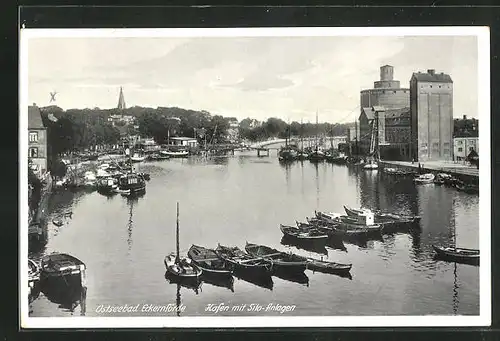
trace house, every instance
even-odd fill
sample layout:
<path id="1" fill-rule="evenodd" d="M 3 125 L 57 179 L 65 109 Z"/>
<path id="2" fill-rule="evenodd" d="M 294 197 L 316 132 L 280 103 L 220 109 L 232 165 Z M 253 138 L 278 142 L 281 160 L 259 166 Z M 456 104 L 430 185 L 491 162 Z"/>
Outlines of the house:
<path id="1" fill-rule="evenodd" d="M 190 137 L 170 137 L 170 142 L 172 145 L 179 146 L 183 146 L 187 147 L 194 148 L 198 146 L 198 140 L 194 138 Z"/>
<path id="2" fill-rule="evenodd" d="M 43 123 L 40 110 L 35 104 L 28 107 L 28 158 L 31 167 L 35 174 L 41 177 L 47 170 L 47 130 Z"/>
<path id="3" fill-rule="evenodd" d="M 453 155 L 454 161 L 466 161 L 469 154 L 473 151 L 479 155 L 479 137 L 453 137 Z"/>

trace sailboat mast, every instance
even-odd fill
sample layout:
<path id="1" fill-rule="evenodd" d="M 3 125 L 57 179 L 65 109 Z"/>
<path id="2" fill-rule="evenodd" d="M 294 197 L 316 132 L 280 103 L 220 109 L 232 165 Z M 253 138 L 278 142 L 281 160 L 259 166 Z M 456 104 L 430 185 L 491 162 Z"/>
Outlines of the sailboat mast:
<path id="1" fill-rule="evenodd" d="M 317 153 L 318 150 L 318 111 L 316 111 L 316 130 L 315 145 L 316 145 L 315 147 Z"/>
<path id="2" fill-rule="evenodd" d="M 180 258 L 179 243 L 179 204 L 177 201 L 176 209 L 177 213 L 176 214 L 176 262 L 179 262 Z"/>
<path id="3" fill-rule="evenodd" d="M 301 143 L 301 152 L 303 152 L 303 119 L 301 119 L 301 129 L 300 133 Z"/>

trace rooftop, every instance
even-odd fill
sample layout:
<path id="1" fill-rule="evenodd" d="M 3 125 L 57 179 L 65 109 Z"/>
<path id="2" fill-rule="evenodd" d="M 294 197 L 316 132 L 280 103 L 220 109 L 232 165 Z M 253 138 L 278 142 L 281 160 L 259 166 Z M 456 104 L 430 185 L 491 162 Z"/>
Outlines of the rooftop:
<path id="1" fill-rule="evenodd" d="M 36 106 L 34 105 L 28 107 L 28 129 L 45 129 L 45 127 L 42 120 L 41 113 L 40 109 Z"/>
<path id="2" fill-rule="evenodd" d="M 408 117 L 410 117 L 410 107 L 403 107 L 405 108 L 395 109 L 387 109 L 385 112 L 385 117 L 388 118 Z"/>
<path id="3" fill-rule="evenodd" d="M 426 74 L 421 72 L 415 73 L 413 73 L 412 78 L 412 79 L 416 79 L 417 81 L 428 82 L 436 82 L 453 83 L 453 82 L 450 75 L 442 73 L 436 73 L 434 69 L 429 69 Z"/>

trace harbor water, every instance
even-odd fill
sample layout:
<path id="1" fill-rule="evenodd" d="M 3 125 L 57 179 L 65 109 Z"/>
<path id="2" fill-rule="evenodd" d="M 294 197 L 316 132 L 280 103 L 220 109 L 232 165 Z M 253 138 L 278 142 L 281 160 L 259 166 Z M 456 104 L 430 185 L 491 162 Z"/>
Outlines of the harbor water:
<path id="1" fill-rule="evenodd" d="M 29 256 L 35 258 L 53 252 L 69 253 L 82 260 L 87 266 L 87 288 L 85 298 L 71 298 L 69 302 L 54 301 L 40 293 L 30 305 L 30 316 L 138 316 L 287 315 L 320 316 L 335 315 L 479 315 L 479 267 L 435 260 L 432 245 L 456 245 L 467 248 L 479 248 L 479 197 L 443 186 L 414 184 L 411 179 L 394 177 L 379 171 L 369 171 L 325 163 L 297 162 L 287 165 L 279 164 L 275 153 L 268 157 L 257 157 L 255 152 L 242 152 L 232 156 L 208 158 L 197 157 L 136 164 L 136 168 L 151 175 L 145 195 L 132 199 L 118 195 L 108 197 L 95 192 L 58 191 L 50 198 L 46 245 Z M 164 257 L 175 250 L 176 202 L 180 204 L 180 251 L 185 254 L 192 244 L 215 248 L 219 244 L 244 248 L 247 241 L 315 258 L 344 263 L 352 263 L 351 278 L 308 271 L 300 278 L 282 278 L 273 276 L 271 283 L 253 283 L 248 279 L 235 278 L 231 286 L 205 281 L 196 289 L 170 283 L 165 276 Z M 344 213 L 343 205 L 381 209 L 397 213 L 418 215 L 422 217 L 419 228 L 409 231 L 384 235 L 377 240 L 356 243 L 348 242 L 311 248 L 283 242 L 279 224 L 292 225 L 314 215 L 315 210 Z M 270 304 L 295 307 L 290 311 L 273 310 L 259 313 L 250 309 L 219 311 L 215 312 L 207 307 L 222 303 L 227 306 L 250 305 L 266 307 Z M 159 312 L 149 309 L 127 312 L 101 312 L 107 306 L 176 306 L 182 309 Z M 62 219 L 64 223 L 60 228 L 52 224 L 53 219 Z"/>

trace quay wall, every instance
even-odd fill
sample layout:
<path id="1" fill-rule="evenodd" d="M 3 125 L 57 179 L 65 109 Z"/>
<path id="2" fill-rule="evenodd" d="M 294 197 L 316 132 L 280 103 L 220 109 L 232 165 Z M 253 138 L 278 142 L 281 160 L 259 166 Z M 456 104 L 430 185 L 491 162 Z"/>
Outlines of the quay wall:
<path id="1" fill-rule="evenodd" d="M 458 167 L 454 164 L 449 162 L 436 163 L 430 162 L 420 162 L 422 172 L 437 173 L 435 172 L 445 173 L 449 174 L 467 183 L 478 184 L 479 182 L 479 173 L 477 168 L 473 167 L 465 167 L 467 166 Z M 410 163 L 412 162 L 396 161 L 385 161 L 381 160 L 379 164 L 383 167 L 391 167 L 409 170 L 418 170 L 419 164 L 418 162 Z"/>

